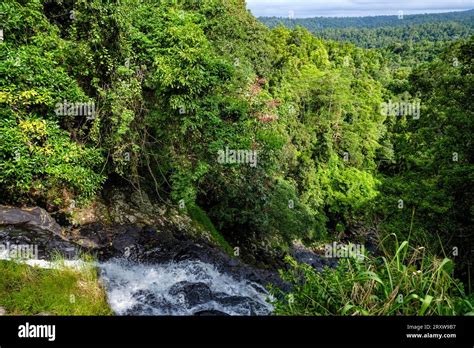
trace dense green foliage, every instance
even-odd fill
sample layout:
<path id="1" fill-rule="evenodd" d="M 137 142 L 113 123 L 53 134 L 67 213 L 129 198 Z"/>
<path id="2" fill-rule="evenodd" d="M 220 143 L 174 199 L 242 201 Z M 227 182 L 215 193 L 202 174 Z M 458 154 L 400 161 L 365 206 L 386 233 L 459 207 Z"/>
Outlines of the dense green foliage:
<path id="1" fill-rule="evenodd" d="M 310 18 L 295 18 L 259 17 L 260 21 L 271 28 L 282 26 L 293 29 L 299 26 L 307 29 L 317 37 L 327 40 L 349 43 L 365 48 L 376 48 L 386 57 L 390 57 L 390 67 L 412 67 L 421 62 L 432 61 L 443 51 L 447 43 L 455 40 L 466 39 L 474 34 L 474 10 L 434 14 L 394 16 L 380 16 L 345 18 L 326 18 L 322 17 Z"/>
<path id="2" fill-rule="evenodd" d="M 298 25 L 306 28 L 312 31 L 324 29 L 336 29 L 359 28 L 375 29 L 382 27 L 403 27 L 406 25 L 419 25 L 436 22 L 446 22 L 451 21 L 461 23 L 469 26 L 473 26 L 472 17 L 474 14 L 474 10 L 464 11 L 440 13 L 406 15 L 401 12 L 401 18 L 398 13 L 395 15 L 387 15 L 360 17 L 324 17 L 302 18 L 259 17 L 259 19 L 273 28 L 280 24 L 284 24 L 284 26 L 293 28 Z"/>
<path id="3" fill-rule="evenodd" d="M 419 44 L 441 47 L 435 43 L 449 41 L 468 37 L 473 34 L 474 26 L 474 10 L 434 14 L 390 16 L 354 17 L 344 18 L 327 18 L 323 17 L 309 18 L 298 18 L 294 19 L 273 17 L 260 17 L 259 20 L 271 28 L 281 25 L 293 29 L 299 26 L 304 27 L 317 36 L 329 40 L 349 42 L 361 47 L 368 48 L 382 47 L 396 50 L 409 49 Z"/>
<path id="4" fill-rule="evenodd" d="M 391 119 L 388 136 L 392 139 L 395 155 L 392 163 L 385 162 L 380 168 L 380 172 L 386 175 L 378 202 L 383 222 L 384 230 L 406 236 L 411 228 L 413 231 L 412 236 L 418 245 L 429 246 L 431 251 L 441 255 L 445 254 L 457 257 L 462 266 L 462 272 L 468 273 L 473 257 L 471 247 L 474 242 L 474 225 L 473 214 L 474 198 L 471 189 L 474 183 L 472 135 L 474 131 L 473 111 L 473 61 L 474 41 L 472 37 L 469 41 L 453 43 L 435 62 L 419 65 L 408 78 L 408 87 L 407 94 L 421 99 L 423 104 L 419 120 L 411 120 L 407 117 Z M 406 208 L 395 212 L 387 207 L 396 205 L 397 199 L 402 199 Z M 469 279 L 469 274 L 462 274 L 463 279 Z"/>
<path id="5" fill-rule="evenodd" d="M 283 315 L 443 315 L 474 315 L 474 302 L 466 297 L 462 284 L 453 278 L 453 262 L 449 259 L 438 259 L 426 254 L 425 248 L 409 249 L 408 242 L 403 242 L 390 259 L 383 257 L 379 259 L 367 257 L 362 260 L 356 258 L 342 259 L 336 269 L 325 268 L 322 272 L 318 272 L 309 266 L 298 264 L 289 257 L 288 262 L 293 266 L 291 270 L 282 274 L 284 279 L 294 285 L 293 291 L 287 294 L 282 294 L 274 290 L 274 296 L 282 299 L 275 301 L 276 313 Z"/>
<path id="6" fill-rule="evenodd" d="M 393 18 L 377 18 L 363 28 L 343 27 L 326 23 L 316 36 L 301 27 L 268 29 L 246 10 L 244 0 L 120 0 L 79 0 L 75 1 L 5 0 L 0 4 L 0 17 L 5 37 L 0 46 L 0 203 L 41 205 L 52 211 L 64 209 L 74 200 L 87 204 L 109 182 L 119 178 L 153 194 L 161 203 L 177 207 L 183 203 L 194 220 L 208 229 L 227 251 L 239 246 L 243 259 L 253 261 L 252 245 L 260 245 L 267 254 L 286 249 L 295 238 L 309 244 L 333 239 L 348 233 L 360 222 L 378 229 L 380 241 L 390 232 L 407 239 L 416 247 L 424 246 L 431 251 L 429 277 L 439 272 L 435 257 L 455 257 L 457 275 L 471 288 L 473 198 L 472 99 L 472 13 L 405 17 L 408 24 L 394 24 Z M 382 114 L 381 104 L 391 101 L 421 102 L 421 118 Z M 94 115 L 59 113 L 57 109 L 62 102 L 95 104 Z M 253 161 L 220 160 L 229 150 L 254 154 Z M 330 40 L 340 36 L 343 31 L 362 47 L 383 47 L 379 49 L 367 49 Z M 459 313 L 449 304 L 450 311 L 424 308 L 427 314 Z M 448 280 L 439 291 L 458 283 Z M 436 296 L 421 289 L 417 296 Z M 310 284 L 321 276 L 310 273 Z M 407 292 L 412 284 L 403 279 Z M 447 22 L 434 23 L 444 15 Z"/>

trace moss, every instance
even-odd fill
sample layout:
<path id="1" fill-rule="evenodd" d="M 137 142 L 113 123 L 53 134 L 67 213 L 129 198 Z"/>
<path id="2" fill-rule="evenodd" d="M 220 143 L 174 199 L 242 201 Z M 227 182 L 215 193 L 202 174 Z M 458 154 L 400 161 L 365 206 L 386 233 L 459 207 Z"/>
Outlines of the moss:
<path id="1" fill-rule="evenodd" d="M 196 205 L 190 205 L 187 209 L 188 213 L 192 220 L 206 230 L 210 232 L 213 239 L 222 249 L 230 255 L 233 256 L 233 249 L 229 243 L 225 239 L 220 232 L 216 229 L 214 225 L 207 215 L 207 213 L 203 209 Z"/>

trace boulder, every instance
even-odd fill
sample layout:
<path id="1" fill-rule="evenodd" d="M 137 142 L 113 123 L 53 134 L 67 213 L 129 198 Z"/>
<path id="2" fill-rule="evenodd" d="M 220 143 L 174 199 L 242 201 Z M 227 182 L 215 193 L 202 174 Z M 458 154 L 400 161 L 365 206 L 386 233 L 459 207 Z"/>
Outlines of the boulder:
<path id="1" fill-rule="evenodd" d="M 184 295 L 183 300 L 185 300 L 187 305 L 191 307 L 211 301 L 212 297 L 211 291 L 207 285 L 203 283 L 192 283 L 185 281 L 183 281 L 176 284 L 171 288 L 169 292 L 171 295 L 178 296 L 182 293 Z"/>
<path id="2" fill-rule="evenodd" d="M 53 254 L 58 253 L 68 259 L 74 259 L 81 253 L 77 245 L 69 241 L 63 236 L 61 227 L 56 222 L 45 210 L 38 207 L 34 208 L 23 208 L 23 209 L 5 206 L 0 206 L 0 244 L 8 249 L 13 245 L 30 246 L 34 248 L 35 252 L 31 257 L 42 259 L 50 259 Z"/>
<path id="3" fill-rule="evenodd" d="M 0 227 L 5 226 L 13 226 L 22 229 L 24 229 L 40 233 L 51 234 L 58 236 L 61 236 L 61 228 L 57 222 L 43 209 L 38 207 L 30 208 L 23 208 L 23 209 L 5 206 L 0 206 Z"/>

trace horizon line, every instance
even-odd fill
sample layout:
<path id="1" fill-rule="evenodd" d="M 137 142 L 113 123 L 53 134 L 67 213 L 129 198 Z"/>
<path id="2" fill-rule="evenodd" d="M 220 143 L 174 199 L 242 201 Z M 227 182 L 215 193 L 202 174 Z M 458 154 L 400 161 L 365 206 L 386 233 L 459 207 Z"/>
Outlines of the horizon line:
<path id="1" fill-rule="evenodd" d="M 379 17 L 397 17 L 399 14 L 391 14 L 369 15 L 331 15 L 323 16 L 325 15 L 315 16 L 301 17 L 296 15 L 295 12 L 295 17 L 291 20 L 302 19 L 327 18 L 341 19 L 354 18 Z M 418 12 L 415 10 L 410 10 L 406 12 L 404 10 L 404 17 L 420 15 L 439 14 L 454 13 L 463 12 L 474 11 L 474 8 L 470 8 L 468 9 L 463 9 L 457 10 L 453 9 L 447 10 L 430 10 L 433 12 Z M 252 13 L 256 18 L 269 18 L 286 19 L 290 18 L 287 16 L 257 16 Z M 407 13 L 409 12 L 417 12 L 416 13 Z M 253 12 L 249 8 L 248 11 Z M 430 11 L 429 9 L 425 11 Z"/>

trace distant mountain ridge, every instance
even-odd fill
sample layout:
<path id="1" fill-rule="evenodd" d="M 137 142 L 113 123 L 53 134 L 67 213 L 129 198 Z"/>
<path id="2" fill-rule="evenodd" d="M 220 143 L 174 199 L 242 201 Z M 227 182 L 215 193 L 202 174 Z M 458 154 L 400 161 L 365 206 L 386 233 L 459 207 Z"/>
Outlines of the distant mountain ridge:
<path id="1" fill-rule="evenodd" d="M 440 22 L 453 21 L 462 23 L 472 27 L 474 26 L 474 8 L 466 11 L 459 11 L 442 13 L 428 14 L 403 15 L 403 19 L 399 19 L 398 15 L 373 16 L 359 17 L 322 17 L 300 18 L 291 19 L 287 17 L 258 17 L 259 20 L 271 28 L 279 24 L 292 28 L 298 25 L 311 29 L 342 28 L 379 28 L 387 26 L 403 26 L 413 24 L 420 24 L 434 22 Z"/>
<path id="2" fill-rule="evenodd" d="M 396 45 L 423 43 L 440 43 L 467 38 L 474 34 L 474 10 L 431 14 L 405 15 L 401 18 L 393 16 L 353 17 L 333 18 L 321 17 L 292 19 L 288 18 L 268 17 L 259 17 L 261 22 L 270 28 L 282 26 L 292 29 L 299 27 L 304 27 L 317 36 L 327 40 L 349 42 L 364 48 L 375 48 L 388 47 Z"/>

